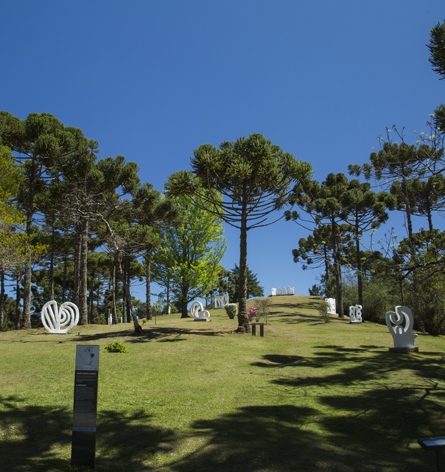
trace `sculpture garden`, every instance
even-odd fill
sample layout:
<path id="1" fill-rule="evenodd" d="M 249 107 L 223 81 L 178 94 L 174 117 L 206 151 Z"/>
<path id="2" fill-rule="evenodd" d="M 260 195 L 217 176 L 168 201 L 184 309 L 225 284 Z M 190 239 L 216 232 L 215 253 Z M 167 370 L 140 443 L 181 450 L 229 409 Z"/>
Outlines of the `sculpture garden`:
<path id="1" fill-rule="evenodd" d="M 197 472 L 212 471 L 282 472 L 287 471 L 381 471 L 390 472 L 435 470 L 435 457 L 418 446 L 416 438 L 444 434 L 445 382 L 443 338 L 420 334 L 415 340 L 420 352 L 403 354 L 388 352 L 393 342 L 382 312 L 382 322 L 351 325 L 348 318 L 331 317 L 331 323 L 321 321 L 317 308 L 322 299 L 303 296 L 275 296 L 272 301 L 265 337 L 235 334 L 236 324 L 223 310 L 210 310 L 212 323 L 195 323 L 193 318 L 181 319 L 174 315 L 163 316 L 145 326 L 143 336 L 134 336 L 131 324 L 79 326 L 64 335 L 47 334 L 44 329 L 0 332 L 0 452 L 2 471 L 70 471 L 71 436 L 75 345 L 80 344 L 99 344 L 100 348 L 96 470 L 104 472 L 119 471 Z M 103 347 L 116 341 L 124 343 L 127 353 L 107 353 Z"/>

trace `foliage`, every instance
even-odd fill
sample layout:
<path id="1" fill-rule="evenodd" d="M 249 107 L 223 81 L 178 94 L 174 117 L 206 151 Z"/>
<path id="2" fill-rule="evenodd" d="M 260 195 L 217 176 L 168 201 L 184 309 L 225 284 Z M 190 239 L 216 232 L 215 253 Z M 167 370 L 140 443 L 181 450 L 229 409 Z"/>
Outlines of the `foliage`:
<path id="1" fill-rule="evenodd" d="M 233 318 L 237 315 L 237 311 L 238 307 L 236 303 L 229 303 L 224 306 L 224 308 L 225 310 L 230 319 L 235 319 Z"/>
<path id="2" fill-rule="evenodd" d="M 259 297 L 265 296 L 264 295 L 263 287 L 259 285 L 260 283 L 257 278 L 257 274 L 254 274 L 247 266 L 247 290 L 246 295 L 247 299 Z M 239 268 L 236 263 L 234 268 L 229 275 L 228 291 L 231 302 L 238 303 L 239 301 L 239 288 L 240 272 Z"/>
<path id="3" fill-rule="evenodd" d="M 445 20 L 443 23 L 439 23 L 433 27 L 430 33 L 430 41 L 427 46 L 430 51 L 430 55 L 429 62 L 433 65 L 433 70 L 441 76 L 439 80 L 445 80 Z M 443 134 L 445 131 L 445 105 L 441 104 L 435 111 L 434 122 L 435 128 Z"/>
<path id="4" fill-rule="evenodd" d="M 443 334 L 445 330 L 445 276 L 441 273 L 431 273 L 425 272 L 420 276 L 418 275 L 411 278 L 411 282 L 407 288 L 406 305 L 410 307 L 414 316 L 417 321 L 420 328 L 432 335 L 436 335 Z"/>
<path id="5" fill-rule="evenodd" d="M 174 198 L 175 203 L 181 210 L 183 217 L 183 223 L 176 228 L 172 227 L 165 228 L 161 233 L 161 244 L 154 254 L 152 266 L 153 280 L 160 280 L 168 275 L 171 291 L 176 299 L 181 302 L 181 317 L 187 317 L 187 304 L 192 300 L 202 297 L 217 286 L 221 266 L 220 262 L 226 250 L 227 245 L 221 221 L 210 212 L 202 209 L 200 197 L 196 196 L 195 200 L 189 200 L 184 197 L 178 197 Z"/>
<path id="6" fill-rule="evenodd" d="M 330 321 L 329 307 L 329 303 L 324 299 L 321 299 L 317 305 L 318 312 L 320 316 L 324 323 L 329 323 Z"/>
<path id="7" fill-rule="evenodd" d="M 257 313 L 258 309 L 255 307 L 247 306 L 248 317 L 250 321 L 257 318 Z"/>
<path id="8" fill-rule="evenodd" d="M 268 298 L 263 298 L 254 300 L 255 305 L 258 309 L 258 317 L 263 315 L 263 319 L 267 322 L 265 323 L 268 324 L 268 318 L 270 314 L 270 307 L 272 303 L 272 298 L 270 297 L 266 297 Z"/>
<path id="9" fill-rule="evenodd" d="M 395 305 L 402 305 L 397 285 L 386 279 L 376 277 L 370 278 L 365 276 L 363 284 L 363 295 L 362 316 L 364 320 L 371 321 L 377 323 L 385 323 L 385 315 L 386 311 L 393 310 Z M 349 306 L 355 306 L 358 302 L 358 292 L 356 282 L 352 276 L 346 277 L 343 285 L 344 297 L 344 316 L 349 317 Z"/>
<path id="10" fill-rule="evenodd" d="M 104 347 L 108 352 L 115 352 L 122 353 L 126 353 L 126 349 L 125 345 L 122 342 L 116 341 L 115 342 L 108 344 Z"/>

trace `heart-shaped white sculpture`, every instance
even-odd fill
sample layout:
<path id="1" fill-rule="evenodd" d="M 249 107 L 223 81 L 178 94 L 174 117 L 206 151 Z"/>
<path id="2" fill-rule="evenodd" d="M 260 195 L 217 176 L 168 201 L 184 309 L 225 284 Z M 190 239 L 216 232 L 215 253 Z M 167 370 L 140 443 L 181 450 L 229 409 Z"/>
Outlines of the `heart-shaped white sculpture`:
<path id="1" fill-rule="evenodd" d="M 49 333 L 58 334 L 65 334 L 77 325 L 79 318 L 79 312 L 77 307 L 74 303 L 66 302 L 62 304 L 59 311 L 56 301 L 53 300 L 46 303 L 42 309 L 41 320 L 44 326 Z M 67 329 L 60 329 L 63 327 L 68 325 Z"/>

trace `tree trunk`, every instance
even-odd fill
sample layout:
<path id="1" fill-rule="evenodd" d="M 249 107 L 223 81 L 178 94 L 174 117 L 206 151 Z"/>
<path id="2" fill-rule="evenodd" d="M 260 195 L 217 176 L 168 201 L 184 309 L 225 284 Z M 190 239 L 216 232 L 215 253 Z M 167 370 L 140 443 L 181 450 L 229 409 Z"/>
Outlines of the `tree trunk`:
<path id="1" fill-rule="evenodd" d="M 106 226 L 111 239 L 111 244 L 115 253 L 115 256 L 117 264 L 118 273 L 120 277 L 123 284 L 124 294 L 129 302 L 131 309 L 132 316 L 135 330 L 135 334 L 142 334 L 143 330 L 138 321 L 134 307 L 132 303 L 130 291 L 127 289 L 126 284 L 125 278 L 123 274 L 121 263 L 121 257 L 119 247 L 116 241 L 115 233 L 114 232 L 106 219 L 102 217 L 102 220 Z"/>
<path id="2" fill-rule="evenodd" d="M 62 303 L 64 303 L 66 299 L 66 289 L 67 271 L 67 257 L 68 256 L 64 255 L 64 262 L 63 275 L 62 294 Z"/>
<path id="3" fill-rule="evenodd" d="M 152 320 L 151 297 L 151 250 L 147 250 L 146 253 L 145 257 L 146 265 L 146 314 L 147 320 Z"/>
<path id="4" fill-rule="evenodd" d="M 112 286 L 113 284 L 112 293 L 112 313 L 113 323 L 116 324 L 118 323 L 117 317 L 116 300 L 116 261 L 113 262 L 112 279 Z"/>
<path id="5" fill-rule="evenodd" d="M 87 286 L 87 268 L 88 246 L 88 220 L 84 218 L 82 222 L 81 243 L 80 266 L 80 280 L 79 301 L 79 305 L 80 325 L 88 325 Z"/>
<path id="6" fill-rule="evenodd" d="M 93 324 L 93 316 L 94 300 L 94 296 L 93 281 L 95 276 L 95 272 L 93 271 L 91 275 L 91 281 L 89 295 L 89 303 L 90 307 L 89 312 L 89 324 Z"/>
<path id="7" fill-rule="evenodd" d="M 74 303 L 79 309 L 80 303 L 80 284 L 79 280 L 80 274 L 80 257 L 82 245 L 82 239 L 81 232 L 78 232 L 78 242 L 77 246 L 75 250 L 74 259 L 74 274 L 73 295 Z"/>
<path id="8" fill-rule="evenodd" d="M 117 260 L 117 267 L 119 275 L 123 284 L 123 288 L 124 296 L 130 308 L 133 321 L 135 330 L 135 334 L 142 334 L 144 329 L 139 325 L 135 310 L 131 298 L 131 294 L 129 289 L 127 286 L 121 264 L 120 256 L 118 253 Z"/>
<path id="9" fill-rule="evenodd" d="M 54 300 L 54 225 L 52 228 L 51 243 L 50 264 L 49 274 L 48 289 L 48 297 L 49 301 Z"/>
<path id="10" fill-rule="evenodd" d="M 129 293 L 131 293 L 130 285 L 131 281 L 130 270 L 130 259 L 128 256 L 126 259 L 126 287 Z M 129 299 L 127 296 L 126 301 L 126 315 L 127 323 L 131 323 L 131 319 L 132 311 L 131 312 L 132 303 L 131 296 Z"/>
<path id="11" fill-rule="evenodd" d="M 239 301 L 238 312 L 238 327 L 237 332 L 244 333 L 250 333 L 250 326 L 247 311 L 247 212 L 246 193 L 246 189 L 243 188 L 242 210 L 241 217 L 240 242 L 240 254 L 239 277 L 239 290 L 238 297 Z"/>
<path id="12" fill-rule="evenodd" d="M 25 265 L 24 281 L 24 285 L 23 314 L 23 329 L 30 329 L 31 327 L 30 317 L 31 297 L 31 254 L 28 254 L 28 259 Z"/>
<path id="13" fill-rule="evenodd" d="M 358 304 L 362 306 L 362 320 L 364 320 L 363 292 L 362 269 L 360 254 L 359 228 L 358 227 L 358 219 L 356 218 L 355 230 L 356 248 L 356 252 L 357 274 L 358 298 Z"/>
<path id="14" fill-rule="evenodd" d="M 16 283 L 16 303 L 15 324 L 15 329 L 18 330 L 20 329 L 20 298 L 21 300 L 20 293 L 20 289 L 21 275 L 20 271 L 17 272 Z"/>
<path id="15" fill-rule="evenodd" d="M 23 310 L 23 329 L 30 329 L 31 327 L 30 317 L 31 301 L 31 282 L 32 284 L 31 275 L 32 277 L 31 268 L 31 247 L 28 242 L 27 253 L 27 260 L 25 264 L 24 283 L 24 290 L 23 297 L 24 295 Z M 31 164 L 29 182 L 28 206 L 26 211 L 27 215 L 26 228 L 26 233 L 29 238 L 33 233 L 32 225 L 33 221 L 34 208 L 33 201 L 34 203 L 35 180 L 37 169 L 34 155 Z"/>
<path id="16" fill-rule="evenodd" d="M 187 309 L 187 301 L 181 301 L 181 318 L 189 318 L 188 312 Z"/>
<path id="17" fill-rule="evenodd" d="M 336 223 L 334 218 L 332 216 L 331 220 L 332 224 L 333 246 L 334 265 L 335 271 L 336 280 L 337 302 L 337 308 L 339 317 L 342 318 L 344 317 L 343 309 L 342 290 L 342 285 L 341 270 L 339 253 L 338 249 L 337 232 L 337 228 Z"/>

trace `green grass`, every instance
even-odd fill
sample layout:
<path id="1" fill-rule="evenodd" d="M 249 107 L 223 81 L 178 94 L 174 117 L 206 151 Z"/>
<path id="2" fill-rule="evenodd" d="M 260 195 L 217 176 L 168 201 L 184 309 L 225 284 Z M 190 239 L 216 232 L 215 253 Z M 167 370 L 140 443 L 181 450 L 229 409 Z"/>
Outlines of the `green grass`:
<path id="1" fill-rule="evenodd" d="M 265 338 L 235 334 L 236 320 L 229 320 L 223 309 L 212 311 L 212 323 L 179 319 L 179 314 L 160 317 L 144 325 L 145 336 L 133 337 L 131 325 L 77 327 L 67 335 L 50 335 L 41 330 L 0 333 L 0 470 L 7 472 L 30 471 L 70 471 L 75 344 L 100 344 L 100 352 L 96 468 L 100 471 L 212 472 L 363 471 L 407 472 L 435 470 L 435 455 L 417 446 L 417 437 L 445 434 L 445 392 L 444 341 L 442 337 L 419 336 L 416 341 L 420 353 L 401 354 L 389 353 L 392 339 L 386 326 L 373 323 L 354 325 L 336 318 L 326 325 L 320 321 L 314 298 L 300 296 L 274 297 Z M 128 351 L 124 354 L 106 352 L 104 346 L 116 341 L 123 342 Z"/>

